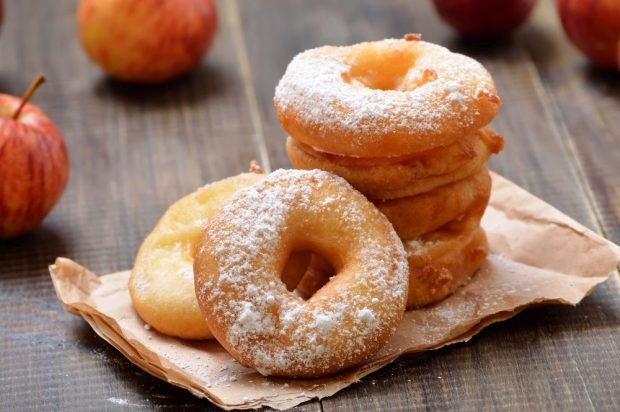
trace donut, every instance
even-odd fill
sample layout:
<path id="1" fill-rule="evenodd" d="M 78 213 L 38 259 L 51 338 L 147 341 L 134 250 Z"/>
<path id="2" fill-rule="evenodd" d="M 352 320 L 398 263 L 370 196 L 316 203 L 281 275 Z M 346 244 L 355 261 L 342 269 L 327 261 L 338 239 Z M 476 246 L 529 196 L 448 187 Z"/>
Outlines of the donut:
<path id="1" fill-rule="evenodd" d="M 210 329 L 220 344 L 242 365 L 256 369 L 260 374 L 287 377 L 316 377 L 332 374 L 357 364 L 376 353 L 394 333 L 404 313 L 408 283 L 408 271 L 402 243 L 385 217 L 361 194 L 353 189 L 344 179 L 323 171 L 279 170 L 267 176 L 264 180 L 235 194 L 226 205 L 211 216 L 206 223 L 194 261 L 195 288 L 199 305 Z M 288 291 L 280 275 L 291 251 L 309 251 L 319 254 L 329 261 L 336 273 L 331 282 L 306 301 Z"/>
<path id="2" fill-rule="evenodd" d="M 491 129 L 485 128 L 462 138 L 457 143 L 418 154 L 393 158 L 357 158 L 349 156 L 341 156 L 320 152 L 290 137 L 287 140 L 287 154 L 292 165 L 299 169 L 319 169 L 329 171 L 346 179 L 357 189 L 372 199 L 391 199 L 416 195 L 467 177 L 483 166 L 491 155 L 503 149 L 503 138 L 494 133 Z"/>
<path id="3" fill-rule="evenodd" d="M 325 152 L 358 157 L 373 157 L 380 153 L 384 156 L 395 156 L 426 151 L 451 144 L 489 124 L 498 111 L 500 103 L 493 80 L 484 67 L 475 60 L 460 54 L 453 53 L 444 47 L 410 38 L 367 42 L 344 47 L 325 46 L 305 51 L 293 58 L 276 88 L 274 100 L 276 113 L 280 122 L 289 135 L 305 144 Z"/>
<path id="4" fill-rule="evenodd" d="M 484 262 L 488 253 L 488 245 L 486 235 L 483 229 L 477 225 L 457 232 L 449 231 L 435 232 L 429 236 L 404 242 L 409 267 L 410 279 L 408 294 L 407 309 L 413 309 L 438 302 L 445 298 L 469 280 Z"/>
<path id="5" fill-rule="evenodd" d="M 475 207 L 482 212 L 488 203 L 491 191 L 491 178 L 486 168 L 482 168 L 467 178 L 450 183 L 419 195 L 387 200 L 381 200 L 373 202 L 392 224 L 400 238 L 405 240 L 412 239 L 436 230 L 449 223 L 462 217 Z"/>
<path id="6" fill-rule="evenodd" d="M 184 197 L 168 208 L 153 230 L 146 238 L 138 251 L 128 284 L 131 300 L 136 311 L 145 322 L 158 331 L 170 336 L 188 339 L 210 339 L 212 335 L 198 306 L 194 289 L 193 256 L 204 221 L 210 215 L 238 190 L 263 180 L 264 175 L 257 173 L 246 173 L 207 185 Z"/>

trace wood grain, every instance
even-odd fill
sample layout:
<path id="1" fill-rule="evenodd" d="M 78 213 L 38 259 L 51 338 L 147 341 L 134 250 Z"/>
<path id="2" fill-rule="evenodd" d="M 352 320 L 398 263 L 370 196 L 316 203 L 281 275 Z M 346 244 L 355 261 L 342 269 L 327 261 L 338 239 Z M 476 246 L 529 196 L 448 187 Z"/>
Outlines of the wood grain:
<path id="1" fill-rule="evenodd" d="M 543 3 L 535 20 L 539 29 L 521 40 L 529 50 L 536 67 L 542 79 L 542 86 L 549 97 L 550 109 L 574 161 L 581 169 L 580 178 L 588 188 L 587 194 L 599 219 L 603 232 L 608 238 L 616 243 L 620 241 L 620 73 L 601 70 L 589 64 L 586 60 L 566 39 L 558 24 L 554 6 L 550 3 Z M 550 25 L 542 22 L 552 22 L 556 24 Z"/>
<path id="2" fill-rule="evenodd" d="M 214 49 L 196 71 L 169 84 L 156 87 L 136 87 L 112 82 L 87 60 L 77 41 L 74 18 L 76 1 L 13 0 L 5 2 L 5 22 L 0 33 L 0 92 L 20 95 L 35 75 L 43 72 L 48 79 L 34 101 L 56 121 L 66 138 L 71 158 L 70 184 L 60 204 L 37 231 L 0 244 L 0 377 L 1 409 L 36 410 L 194 409 L 215 410 L 211 404 L 143 373 L 96 336 L 84 322 L 63 312 L 57 303 L 46 268 L 56 256 L 69 256 L 101 274 L 130 267 L 137 247 L 168 204 L 200 185 L 245 170 L 250 159 L 258 159 L 274 168 L 290 166 L 284 151 L 284 134 L 273 114 L 273 89 L 293 55 L 305 49 L 326 44 L 346 44 L 421 31 L 424 38 L 478 58 L 493 74 L 504 104 L 493 128 L 506 136 L 506 150 L 490 162 L 495 169 L 586 225 L 620 242 L 620 81 L 617 74 L 599 72 L 587 66 L 562 33 L 550 0 L 541 2 L 531 22 L 514 37 L 485 44 L 461 40 L 439 21 L 430 3 L 405 0 L 364 1 L 318 0 L 220 0 L 220 28 Z M 488 328 L 470 342 L 421 356 L 401 359 L 333 397 L 300 406 L 297 410 L 491 410 L 620 410 L 617 385 L 620 380 L 620 289 L 617 275 L 592 293 L 578 308 L 548 307 L 529 310 L 513 319 Z"/>

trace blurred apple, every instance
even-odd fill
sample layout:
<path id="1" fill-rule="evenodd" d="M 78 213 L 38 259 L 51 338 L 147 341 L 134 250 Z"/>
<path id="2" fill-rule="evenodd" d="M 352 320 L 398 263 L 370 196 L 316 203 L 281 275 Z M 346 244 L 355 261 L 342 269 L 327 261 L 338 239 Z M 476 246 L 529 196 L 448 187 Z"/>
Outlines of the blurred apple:
<path id="1" fill-rule="evenodd" d="M 216 33 L 217 23 L 216 9 L 213 0 L 82 0 L 79 6 L 77 18 L 79 34 L 82 43 L 89 57 L 101 67 L 111 77 L 124 81 L 142 83 L 161 83 L 187 72 L 198 65 L 210 46 Z"/>
<path id="2" fill-rule="evenodd" d="M 620 31 L 620 0 L 557 0 L 557 8 L 565 31 L 570 39 L 593 63 L 605 67 L 619 69 Z"/>
<path id="3" fill-rule="evenodd" d="M 39 224 L 56 204 L 65 188 L 69 171 L 69 162 L 64 140 L 53 122 L 48 118 L 35 106 L 27 103 L 37 86 L 44 81 L 40 76 L 30 87 L 22 99 L 0 93 L 0 239 L 11 238 L 30 230 Z"/>
<path id="4" fill-rule="evenodd" d="M 537 0 L 433 0 L 436 8 L 441 17 L 456 30 L 465 35 L 477 37 L 489 37 L 507 34 L 514 30 L 527 20 Z"/>

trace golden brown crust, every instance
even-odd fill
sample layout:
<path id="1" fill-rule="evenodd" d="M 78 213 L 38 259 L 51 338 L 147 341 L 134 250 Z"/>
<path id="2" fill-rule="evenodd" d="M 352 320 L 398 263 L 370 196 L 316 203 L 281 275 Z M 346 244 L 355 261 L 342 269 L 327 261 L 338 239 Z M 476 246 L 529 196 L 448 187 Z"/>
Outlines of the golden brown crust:
<path id="1" fill-rule="evenodd" d="M 376 206 L 390 221 L 401 239 L 413 239 L 438 229 L 452 221 L 459 220 L 475 207 L 484 210 L 489 200 L 491 189 L 491 179 L 487 169 L 483 168 L 467 178 L 448 184 L 415 196 L 387 200 L 373 201 Z"/>
<path id="2" fill-rule="evenodd" d="M 463 138 L 457 143 L 413 156 L 364 159 L 335 155 L 317 151 L 290 137 L 287 140 L 287 152 L 291 163 L 295 168 L 308 170 L 315 169 L 325 170 L 343 177 L 357 189 L 372 199 L 392 199 L 417 195 L 465 178 L 484 166 L 491 155 L 500 151 L 503 147 L 503 139 L 487 127 Z"/>
<path id="3" fill-rule="evenodd" d="M 458 288 L 468 281 L 484 262 L 488 253 L 488 247 L 486 235 L 483 229 L 478 227 L 461 232 L 450 232 L 436 233 L 426 239 L 408 241 L 404 242 L 409 266 L 410 278 L 407 306 L 408 310 L 438 302 L 450 295 Z"/>

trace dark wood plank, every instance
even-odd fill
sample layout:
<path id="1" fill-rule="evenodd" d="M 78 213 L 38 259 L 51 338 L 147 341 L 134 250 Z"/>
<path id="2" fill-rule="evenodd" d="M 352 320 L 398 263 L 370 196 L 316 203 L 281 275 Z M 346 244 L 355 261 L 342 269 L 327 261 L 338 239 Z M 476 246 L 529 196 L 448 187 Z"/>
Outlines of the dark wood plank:
<path id="1" fill-rule="evenodd" d="M 283 148 L 284 135 L 273 113 L 273 90 L 290 59 L 298 52 L 325 44 L 348 44 L 359 41 L 401 36 L 405 32 L 421 32 L 425 39 L 475 57 L 485 65 L 495 78 L 504 106 L 493 127 L 506 136 L 506 151 L 491 161 L 490 166 L 593 229 L 598 230 L 596 210 L 591 209 L 587 193 L 593 189 L 582 184 L 580 164 L 574 162 L 573 150 L 563 138 L 564 123 L 557 117 L 529 49 L 524 46 L 519 36 L 499 42 L 482 44 L 463 41 L 440 22 L 428 2 L 394 1 L 372 2 L 315 1 L 310 8 L 304 0 L 254 2 L 247 0 L 241 2 L 244 28 L 268 145 L 275 167 L 290 167 Z M 614 343 L 620 338 L 618 280 L 615 278 L 601 287 L 576 310 L 568 308 L 544 308 L 528 311 L 515 319 L 484 332 L 471 343 L 440 351 L 425 357 L 400 360 L 391 366 L 370 376 L 337 396 L 322 401 L 324 410 L 449 409 L 529 409 L 570 410 L 614 409 L 620 406 L 609 382 L 620 379 L 619 349 Z M 534 19 L 534 25 L 547 24 L 550 17 L 543 15 Z"/>
<path id="2" fill-rule="evenodd" d="M 135 408 L 212 409 L 212 405 L 141 372 L 93 334 L 85 323 L 60 311 L 45 268 L 58 254 L 71 257 L 100 272 L 129 268 L 138 245 L 168 203 L 203 183 L 242 171 L 250 158 L 272 156 L 275 167 L 289 166 L 283 151 L 283 134 L 272 112 L 273 89 L 290 58 L 303 49 L 329 43 L 343 44 L 419 31 L 428 39 L 470 54 L 483 61 L 495 77 L 506 105 L 494 126 L 507 136 L 507 151 L 492 162 L 493 167 L 591 227 L 600 221 L 606 233 L 617 240 L 617 149 L 605 145 L 606 139 L 617 144 L 618 130 L 617 82 L 605 74 L 585 72 L 569 58 L 578 58 L 569 48 L 548 56 L 545 43 L 561 41 L 548 3 L 540 9 L 532 25 L 512 41 L 491 46 L 463 43 L 439 23 L 427 2 L 395 1 L 376 2 L 308 1 L 220 1 L 221 29 L 215 48 L 198 71 L 167 86 L 152 88 L 130 87 L 106 81 L 81 52 L 74 32 L 74 1 L 38 2 L 31 0 L 7 3 L 6 24 L 0 35 L 0 91 L 19 95 L 36 73 L 44 72 L 50 80 L 35 100 L 62 127 L 72 155 L 72 177 L 66 195 L 44 225 L 29 235 L 0 244 L 0 308 L 5 315 L 0 322 L 0 382 L 5 403 L 18 409 L 91 410 Z M 487 330 L 471 342 L 421 357 L 403 359 L 321 404 L 327 409 L 480 409 L 619 410 L 616 385 L 620 381 L 619 324 L 618 282 L 616 278 L 601 287 L 577 309 L 559 307 L 530 310 L 515 319 Z M 297 410 L 320 410 L 320 402 L 305 404 Z M 543 27 L 552 27 L 550 36 L 537 37 Z"/>
<path id="3" fill-rule="evenodd" d="M 550 2 L 544 2 L 540 6 L 536 16 L 534 28 L 523 32 L 520 41 L 530 50 L 537 69 L 543 80 L 544 90 L 548 95 L 554 109 L 553 114 L 557 122 L 565 126 L 560 131 L 571 153 L 580 165 L 581 177 L 590 189 L 588 193 L 599 218 L 603 231 L 610 240 L 620 244 L 620 73 L 601 70 L 587 63 L 586 59 L 572 45 L 564 33 L 556 16 L 555 6 Z"/>

